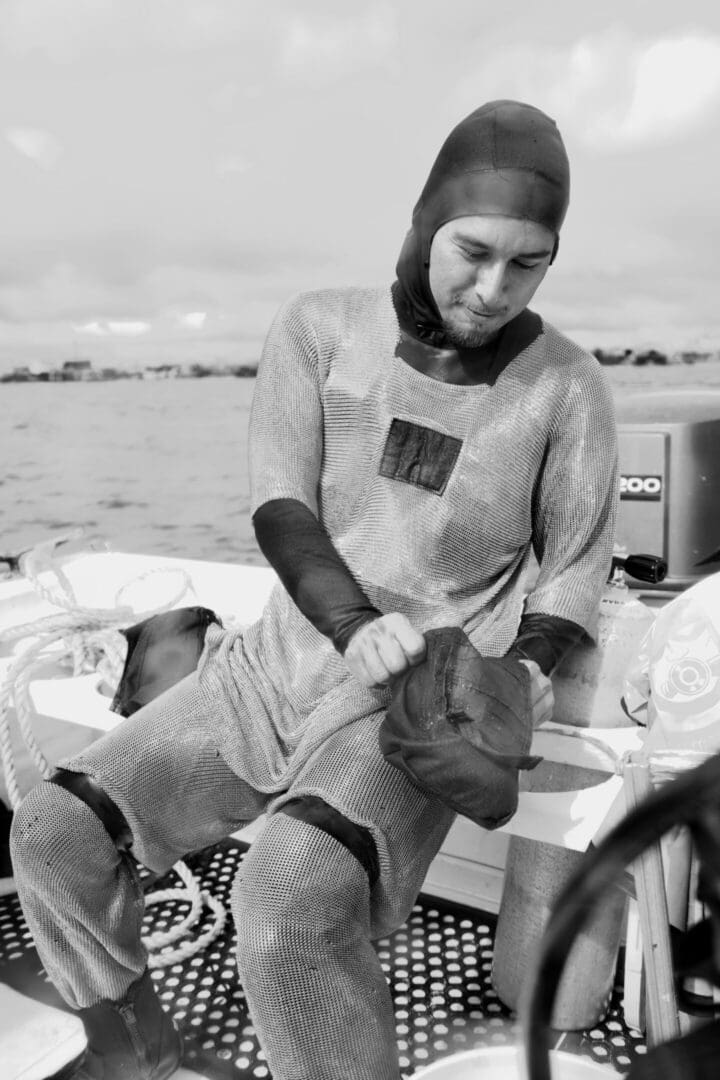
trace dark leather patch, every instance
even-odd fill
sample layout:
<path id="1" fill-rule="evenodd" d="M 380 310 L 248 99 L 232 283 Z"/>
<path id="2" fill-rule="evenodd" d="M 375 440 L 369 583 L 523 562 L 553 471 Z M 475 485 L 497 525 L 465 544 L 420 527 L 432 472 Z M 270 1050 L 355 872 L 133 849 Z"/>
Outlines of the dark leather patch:
<path id="1" fill-rule="evenodd" d="M 129 716 L 196 669 L 204 644 L 207 628 L 212 623 L 222 624 L 214 612 L 204 607 L 194 606 L 156 614 L 122 631 L 128 642 L 128 650 L 122 675 L 110 708 L 124 717 Z"/>
<path id="2" fill-rule="evenodd" d="M 117 805 L 98 783 L 88 775 L 57 767 L 48 778 L 48 781 L 64 788 L 87 805 L 101 822 L 117 848 L 122 851 L 127 851 L 132 847 L 133 834 L 122 812 Z"/>
<path id="3" fill-rule="evenodd" d="M 289 800 L 279 807 L 279 811 L 322 830 L 342 843 L 360 863 L 367 873 L 371 887 L 375 886 L 380 874 L 379 859 L 373 837 L 368 829 L 353 822 L 317 796 L 304 795 Z"/>
<path id="4" fill-rule="evenodd" d="M 438 494 L 443 494 L 462 447 L 462 440 L 414 423 L 394 418 L 391 423 L 379 471 L 380 475 L 425 488 Z"/>

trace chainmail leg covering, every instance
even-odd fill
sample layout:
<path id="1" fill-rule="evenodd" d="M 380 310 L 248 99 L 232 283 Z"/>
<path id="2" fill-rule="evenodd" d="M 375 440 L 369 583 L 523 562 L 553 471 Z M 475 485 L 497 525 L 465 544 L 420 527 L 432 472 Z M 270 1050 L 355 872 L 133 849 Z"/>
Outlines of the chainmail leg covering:
<path id="1" fill-rule="evenodd" d="M 15 814 L 12 842 L 16 876 L 21 903 L 48 974 L 70 1006 L 84 1008 L 105 999 L 118 1000 L 144 969 L 147 958 L 139 940 L 143 903 L 134 860 L 120 854 L 97 815 L 83 802 L 57 783 L 44 783 L 30 792 Z M 214 729 L 218 699 L 191 675 L 138 711 L 79 754 L 60 763 L 69 771 L 87 774 L 112 799 L 133 833 L 132 856 L 151 870 L 162 874 L 188 853 L 220 841 L 240 825 L 262 814 L 268 797 L 256 792 L 230 769 L 219 752 Z"/>
<path id="2" fill-rule="evenodd" d="M 373 940 L 394 932 L 408 917 L 432 860 L 437 853 L 455 817 L 452 810 L 424 792 L 384 759 L 378 743 L 378 730 L 384 714 L 379 713 L 334 732 L 313 756 L 288 791 L 270 803 L 271 813 L 290 799 L 310 795 L 321 799 L 345 817 L 371 834 L 378 855 L 379 877 L 372 889 L 370 900 L 371 935 Z"/>
<path id="3" fill-rule="evenodd" d="M 110 797 L 124 816 L 133 834 L 133 854 L 142 864 L 157 873 L 164 873 L 188 853 L 217 842 L 262 813 L 268 800 L 231 771 L 220 752 L 216 731 L 216 713 L 223 708 L 233 709 L 238 728 L 243 720 L 241 699 L 226 703 L 214 692 L 215 683 L 199 685 L 194 673 L 149 703 L 77 755 L 60 763 L 67 769 L 88 774 Z"/>
<path id="4" fill-rule="evenodd" d="M 11 843 L 17 888 L 23 911 L 40 957 L 51 980 L 71 1008 L 84 1008 L 106 998 L 120 999 L 147 966 L 147 955 L 140 938 L 144 905 L 136 864 L 127 854 L 119 852 L 93 811 L 67 790 L 55 784 L 42 782 L 28 794 L 14 815 Z"/>
<path id="5" fill-rule="evenodd" d="M 370 941 L 369 883 L 365 869 L 343 844 L 315 826 L 280 813 L 273 816 L 245 859 L 233 888 L 233 912 L 238 933 L 238 967 L 252 1017 L 275 1080 L 397 1080 L 399 1073 L 392 1003 L 386 979 Z"/>

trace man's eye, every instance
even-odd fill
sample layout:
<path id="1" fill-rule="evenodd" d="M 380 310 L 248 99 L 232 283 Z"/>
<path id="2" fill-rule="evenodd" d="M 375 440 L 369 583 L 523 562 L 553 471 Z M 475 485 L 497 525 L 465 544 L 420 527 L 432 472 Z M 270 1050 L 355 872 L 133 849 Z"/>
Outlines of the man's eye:
<path id="1" fill-rule="evenodd" d="M 514 264 L 518 267 L 524 270 L 532 270 L 538 267 L 539 263 L 537 262 L 526 262 L 522 260 L 514 260 Z"/>

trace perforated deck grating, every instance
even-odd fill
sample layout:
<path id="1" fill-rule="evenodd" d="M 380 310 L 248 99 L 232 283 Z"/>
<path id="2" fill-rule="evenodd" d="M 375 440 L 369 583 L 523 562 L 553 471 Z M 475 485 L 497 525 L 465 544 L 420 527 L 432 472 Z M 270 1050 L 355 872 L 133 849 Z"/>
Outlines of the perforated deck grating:
<path id="1" fill-rule="evenodd" d="M 407 923 L 390 937 L 375 943 L 393 994 L 398 1043 L 404 1075 L 409 1077 L 420 1067 L 449 1054 L 483 1045 L 505 1045 L 518 1042 L 520 1032 L 516 1019 L 497 998 L 490 983 L 495 917 L 426 897 L 420 897 Z M 173 1015 L 186 1040 L 186 1064 L 217 1080 L 252 1080 L 271 1077 L 249 1018 L 243 992 L 237 980 L 234 959 L 235 930 L 230 918 L 222 935 L 197 957 L 152 973 L 164 1006 Z M 43 974 L 15 895 L 0 898 L 0 980 L 36 999 L 57 1005 L 61 1002 Z M 557 1047 L 612 1065 L 620 1072 L 627 1071 L 635 1055 L 645 1053 L 644 1037 L 627 1027 L 621 1014 L 622 989 L 616 986 L 607 1021 L 588 1032 L 557 1033 Z M 229 840 L 186 859 L 204 887 L 229 908 L 229 891 L 238 865 L 247 847 Z M 171 902 L 148 907 L 146 930 L 167 929 L 184 909 Z M 175 877 L 152 884 L 152 888 L 177 884 Z M 210 925 L 210 914 L 195 930 L 200 934 Z"/>

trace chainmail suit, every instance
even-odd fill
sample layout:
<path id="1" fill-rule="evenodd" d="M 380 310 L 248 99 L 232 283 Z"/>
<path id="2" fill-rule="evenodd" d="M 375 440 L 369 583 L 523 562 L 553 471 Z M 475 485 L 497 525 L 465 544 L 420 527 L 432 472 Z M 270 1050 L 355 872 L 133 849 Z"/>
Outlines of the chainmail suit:
<path id="1" fill-rule="evenodd" d="M 268 808 L 272 816 L 245 861 L 233 891 L 240 970 L 250 1009 L 276 1080 L 398 1077 L 391 1009 L 384 978 L 368 942 L 402 924 L 454 816 L 383 761 L 376 740 L 388 691 L 365 689 L 351 677 L 342 658 L 277 585 L 259 622 L 240 634 L 210 626 L 199 669 L 64 766 L 94 777 L 122 809 L 134 833 L 134 854 L 152 870 L 163 871 L 188 851 L 216 840 Z M 571 619 L 592 633 L 598 600 L 610 561 L 616 499 L 615 429 L 609 393 L 598 363 L 550 326 L 508 365 L 472 387 L 441 382 L 418 372 L 395 355 L 399 329 L 389 289 L 348 289 L 302 294 L 282 308 L 268 336 L 258 376 L 251 420 L 250 447 L 253 510 L 272 498 L 297 498 L 316 513 L 360 586 L 381 612 L 400 611 L 419 629 L 459 625 L 486 656 L 504 656 L 514 639 L 523 608 L 524 580 L 534 547 L 541 567 L 524 609 Z M 116 851 L 85 806 L 64 790 L 47 783 L 29 794 L 15 818 L 13 845 L 19 891 L 41 958 L 70 1005 L 79 1007 L 121 994 L 146 965 L 138 934 L 140 897 L 133 862 Z M 273 812 L 286 798 L 314 794 L 372 833 L 379 853 L 380 879 L 370 892 L 365 872 L 343 845 L 312 826 Z M 439 462 L 407 460 L 428 445 L 439 449 Z"/>

